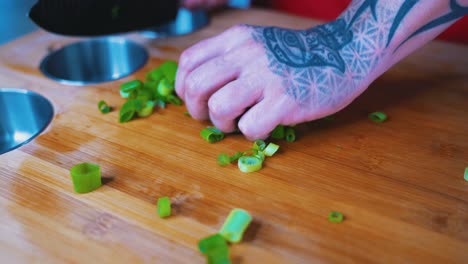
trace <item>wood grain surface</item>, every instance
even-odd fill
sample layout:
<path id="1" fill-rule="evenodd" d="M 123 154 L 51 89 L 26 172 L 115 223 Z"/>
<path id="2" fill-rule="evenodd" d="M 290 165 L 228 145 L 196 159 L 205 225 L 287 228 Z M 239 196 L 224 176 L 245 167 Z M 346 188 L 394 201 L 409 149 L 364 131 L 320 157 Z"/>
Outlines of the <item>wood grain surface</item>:
<path id="1" fill-rule="evenodd" d="M 51 100 L 56 114 L 49 128 L 33 141 L 0 157 L 0 263 L 204 263 L 204 257 L 197 252 L 196 242 L 217 231 L 232 208 L 247 209 L 255 217 L 241 244 L 231 245 L 231 257 L 234 263 L 468 263 L 468 182 L 463 179 L 464 168 L 468 166 L 468 47 L 438 42 L 429 44 L 397 65 L 372 84 L 366 92 L 329 122 L 319 121 L 298 125 L 298 142 L 290 143 L 279 141 L 281 152 L 266 161 L 264 169 L 251 175 L 240 172 L 236 166 L 218 167 L 215 156 L 222 152 L 231 153 L 249 148 L 251 143 L 239 135 L 229 135 L 223 142 L 208 144 L 199 137 L 199 131 L 208 124 L 184 116 L 185 107 L 169 106 L 148 117 L 123 124 L 118 123 L 118 110 L 124 101 L 117 90 L 122 82 L 143 77 L 145 73 L 167 59 L 177 59 L 183 50 L 200 40 L 218 33 L 237 23 L 266 24 L 298 28 L 310 27 L 320 22 L 257 9 L 224 11 L 213 16 L 210 26 L 188 36 L 148 41 L 136 33 L 124 36 L 146 46 L 151 54 L 151 60 L 132 76 L 113 82 L 81 87 L 62 85 L 43 76 L 38 69 L 39 62 L 50 50 L 78 40 L 53 35 L 39 31 L 0 47 L 0 87 L 26 88 L 40 93 Z M 95 192 L 80 195 L 73 192 L 69 169 L 80 161 L 101 164 L 105 184 Z M 175 206 L 174 215 L 167 219 L 159 219 L 156 213 L 156 199 L 168 195 Z M 367 113 L 384 110 L 389 116 L 388 122 L 376 124 L 368 120 Z M 346 220 L 339 224 L 329 223 L 326 216 L 333 210 L 343 212 Z M 97 109 L 97 102 L 102 99 L 115 107 L 116 111 L 103 115 Z"/>

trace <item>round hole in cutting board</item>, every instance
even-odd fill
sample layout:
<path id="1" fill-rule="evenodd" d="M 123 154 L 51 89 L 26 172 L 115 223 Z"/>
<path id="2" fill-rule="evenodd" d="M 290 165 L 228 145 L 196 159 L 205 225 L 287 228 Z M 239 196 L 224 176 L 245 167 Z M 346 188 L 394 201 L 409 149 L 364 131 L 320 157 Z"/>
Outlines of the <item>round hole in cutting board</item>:
<path id="1" fill-rule="evenodd" d="M 15 88 L 0 88 L 0 155 L 15 149 L 27 143 L 36 137 L 48 126 L 54 115 L 53 107 L 49 100 L 42 96 L 34 92 L 28 90 Z"/>
<path id="2" fill-rule="evenodd" d="M 143 66 L 148 61 L 148 53 L 144 47 L 138 44 L 120 37 L 108 37 L 88 40 L 71 44 L 63 47 L 51 53 L 43 59 L 40 65 L 40 69 L 44 75 L 61 83 L 73 85 L 80 85 L 95 84 L 119 79 L 131 74 Z"/>

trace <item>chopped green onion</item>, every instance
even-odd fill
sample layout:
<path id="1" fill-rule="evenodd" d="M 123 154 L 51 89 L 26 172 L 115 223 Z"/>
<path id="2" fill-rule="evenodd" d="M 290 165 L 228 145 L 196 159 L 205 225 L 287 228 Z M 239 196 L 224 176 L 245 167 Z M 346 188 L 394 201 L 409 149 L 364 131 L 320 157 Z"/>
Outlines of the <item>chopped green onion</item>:
<path id="1" fill-rule="evenodd" d="M 121 84 L 120 89 L 120 94 L 122 98 L 128 98 L 131 92 L 139 89 L 143 87 L 143 83 L 139 80 L 134 80 Z"/>
<path id="2" fill-rule="evenodd" d="M 236 152 L 235 154 L 230 157 L 230 162 L 232 162 L 239 159 L 239 158 L 243 156 L 243 152 Z"/>
<path id="3" fill-rule="evenodd" d="M 207 264 L 230 264 L 232 263 L 229 258 L 229 250 L 217 250 L 213 251 L 211 253 L 206 255 L 207 257 Z"/>
<path id="4" fill-rule="evenodd" d="M 252 220 L 251 215 L 246 211 L 242 209 L 233 209 L 225 221 L 219 233 L 222 236 L 228 241 L 232 243 L 238 243 L 242 238 L 244 232 L 247 228 Z"/>
<path id="5" fill-rule="evenodd" d="M 378 123 L 382 123 L 382 122 L 386 121 L 387 117 L 387 115 L 385 113 L 381 112 L 373 112 L 368 115 L 369 119 L 373 121 L 374 122 Z"/>
<path id="6" fill-rule="evenodd" d="M 167 78 L 169 82 L 173 84 L 175 80 L 177 70 L 178 66 L 176 62 L 174 61 L 166 61 L 158 67 L 163 72 L 165 77 Z"/>
<path id="7" fill-rule="evenodd" d="M 258 150 L 254 150 L 254 152 L 253 156 L 257 157 L 258 158 L 263 162 L 265 160 L 265 156 L 266 156 L 263 151 Z"/>
<path id="8" fill-rule="evenodd" d="M 106 114 L 104 113 L 108 113 L 112 110 L 111 109 L 107 103 L 103 100 L 102 100 L 98 102 L 98 107 L 101 113 Z"/>
<path id="9" fill-rule="evenodd" d="M 285 140 L 288 142 L 294 142 L 296 140 L 296 136 L 294 128 L 290 127 L 287 127 L 285 130 Z"/>
<path id="10" fill-rule="evenodd" d="M 143 103 L 141 100 L 135 99 L 130 99 L 124 104 L 120 110 L 119 115 L 119 121 L 120 123 L 124 123 L 129 121 L 133 118 L 135 114 L 143 108 Z"/>
<path id="11" fill-rule="evenodd" d="M 152 100 L 153 96 L 152 92 L 150 90 L 146 89 L 140 89 L 136 91 L 136 98 L 134 99 L 138 99 L 141 100 L 145 102 L 146 101 Z"/>
<path id="12" fill-rule="evenodd" d="M 157 204 L 157 211 L 160 218 L 164 218 L 170 216 L 171 214 L 171 203 L 169 198 L 167 197 L 162 197 L 158 199 Z"/>
<path id="13" fill-rule="evenodd" d="M 327 116 L 323 118 L 322 119 L 326 121 L 333 121 L 335 119 L 335 115 L 331 115 Z"/>
<path id="14" fill-rule="evenodd" d="M 464 178 L 467 182 L 468 180 L 468 167 L 465 168 Z"/>
<path id="15" fill-rule="evenodd" d="M 344 217 L 342 213 L 340 212 L 335 211 L 331 211 L 329 214 L 328 219 L 330 222 L 339 223 L 343 221 Z"/>
<path id="16" fill-rule="evenodd" d="M 148 116 L 152 114 L 155 106 L 155 102 L 151 101 L 147 101 L 145 106 L 140 110 L 137 113 L 138 116 L 140 117 L 144 117 Z"/>
<path id="17" fill-rule="evenodd" d="M 227 154 L 221 153 L 222 154 L 218 155 L 217 161 L 220 166 L 224 166 L 228 165 L 231 161 L 230 162 L 230 158 Z"/>
<path id="18" fill-rule="evenodd" d="M 238 159 L 238 166 L 239 170 L 246 173 L 253 172 L 260 170 L 262 167 L 262 165 L 263 161 L 259 158 L 255 156 L 243 156 Z"/>
<path id="19" fill-rule="evenodd" d="M 219 141 L 223 139 L 224 137 L 224 133 L 215 127 L 208 127 L 201 130 L 200 135 L 200 136 L 208 142 L 210 143 L 214 143 Z"/>
<path id="20" fill-rule="evenodd" d="M 259 150 L 262 151 L 265 149 L 266 145 L 265 141 L 261 140 L 258 140 L 254 141 L 253 145 L 253 149 Z"/>
<path id="21" fill-rule="evenodd" d="M 101 173 L 100 168 L 98 165 L 90 163 L 81 163 L 72 167 L 70 171 L 75 192 L 80 193 L 87 193 L 93 191 L 98 188 L 102 185 L 101 178 Z"/>
<path id="22" fill-rule="evenodd" d="M 166 97 L 168 102 L 172 104 L 177 105 L 179 106 L 183 104 L 182 100 L 177 96 L 172 94 L 171 94 Z"/>
<path id="23" fill-rule="evenodd" d="M 155 68 L 146 74 L 146 79 L 147 81 L 158 82 L 164 77 L 164 75 L 163 71 L 159 68 Z"/>
<path id="24" fill-rule="evenodd" d="M 157 89 L 158 94 L 164 97 L 165 97 L 172 94 L 174 90 L 174 84 L 169 82 L 169 80 L 165 78 L 163 78 L 159 83 Z"/>
<path id="25" fill-rule="evenodd" d="M 271 137 L 275 139 L 283 139 L 285 136 L 285 127 L 282 125 L 278 125 L 271 133 Z"/>
<path id="26" fill-rule="evenodd" d="M 228 249 L 228 246 L 226 241 L 223 236 L 219 234 L 215 234 L 200 240 L 198 243 L 198 247 L 200 252 L 204 254 L 206 254 L 212 251 L 222 249 Z"/>
<path id="27" fill-rule="evenodd" d="M 272 156 L 276 153 L 279 148 L 279 145 L 273 143 L 269 143 L 267 147 L 264 149 L 263 153 L 267 156 Z"/>
<path id="28" fill-rule="evenodd" d="M 185 116 L 190 117 L 191 117 L 190 113 L 187 111 L 185 111 L 184 114 Z"/>

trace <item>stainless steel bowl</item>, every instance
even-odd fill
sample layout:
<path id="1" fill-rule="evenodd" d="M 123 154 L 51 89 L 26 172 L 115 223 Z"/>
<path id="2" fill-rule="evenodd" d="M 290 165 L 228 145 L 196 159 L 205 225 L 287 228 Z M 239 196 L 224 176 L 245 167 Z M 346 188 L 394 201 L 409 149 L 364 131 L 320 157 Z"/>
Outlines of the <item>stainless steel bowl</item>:
<path id="1" fill-rule="evenodd" d="M 120 37 L 108 37 L 106 38 L 92 39 L 85 41 L 71 44 L 53 52 L 44 58 L 40 65 L 40 69 L 46 76 L 62 83 L 73 85 L 83 85 L 99 83 L 116 80 L 124 77 L 134 72 L 144 65 L 148 59 L 148 54 L 146 50 L 143 46 Z"/>
<path id="2" fill-rule="evenodd" d="M 0 88 L 0 154 L 6 153 L 19 147 L 27 143 L 39 135 L 48 125 L 53 117 L 54 113 L 52 104 L 44 97 L 34 92 L 22 89 L 8 88 Z"/>
<path id="3" fill-rule="evenodd" d="M 196 31 L 206 26 L 209 22 L 209 17 L 206 11 L 202 10 L 191 11 L 184 8 L 180 8 L 178 12 L 177 16 L 175 20 L 171 22 L 161 26 L 150 28 L 141 32 L 142 35 L 149 38 L 163 38 L 188 34 Z"/>

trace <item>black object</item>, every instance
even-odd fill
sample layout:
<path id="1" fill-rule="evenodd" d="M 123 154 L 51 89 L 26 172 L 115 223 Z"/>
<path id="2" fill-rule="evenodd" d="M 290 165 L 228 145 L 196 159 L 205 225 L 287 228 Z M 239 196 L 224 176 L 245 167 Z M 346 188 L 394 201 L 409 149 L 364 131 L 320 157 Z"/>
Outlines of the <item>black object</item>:
<path id="1" fill-rule="evenodd" d="M 175 19 L 178 11 L 178 1 L 174 0 L 39 0 L 31 9 L 29 16 L 37 25 L 46 30 L 57 34 L 75 36 L 91 36 L 106 35 L 144 29 L 150 27 L 161 25 L 169 22 Z"/>

